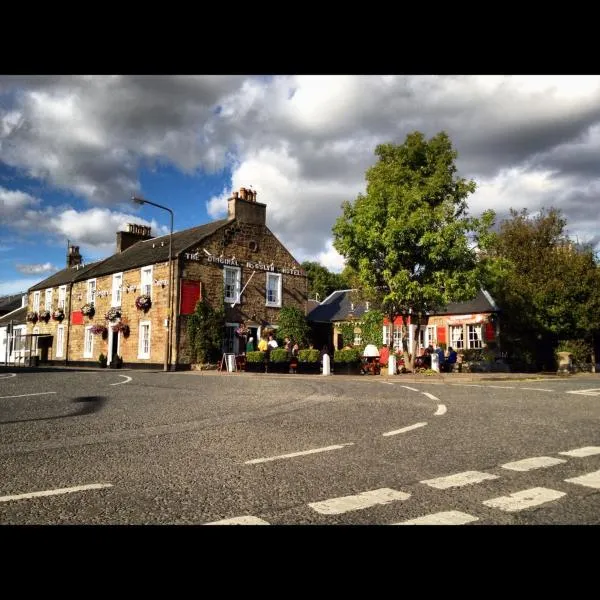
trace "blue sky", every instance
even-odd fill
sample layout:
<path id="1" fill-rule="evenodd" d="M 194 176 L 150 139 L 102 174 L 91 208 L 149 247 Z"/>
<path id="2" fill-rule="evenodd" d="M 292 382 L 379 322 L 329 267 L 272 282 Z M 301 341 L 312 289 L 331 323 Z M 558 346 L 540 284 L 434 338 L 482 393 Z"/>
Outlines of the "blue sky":
<path id="1" fill-rule="evenodd" d="M 599 248 L 598 208 L 600 137 L 600 76 L 217 76 L 0 76 L 0 295 L 18 293 L 65 266 L 67 240 L 79 247 L 86 261 L 100 259 L 114 252 L 116 232 L 130 222 L 149 224 L 156 235 L 168 232 L 168 214 L 154 207 L 133 205 L 129 200 L 133 192 L 174 209 L 176 231 L 223 217 L 228 196 L 239 187 L 252 187 L 267 206 L 267 223 L 299 260 L 313 259 L 336 271 L 344 264 L 331 245 L 331 230 L 343 200 L 353 200 L 364 188 L 364 172 L 374 161 L 374 147 L 381 142 L 402 143 L 407 133 L 418 129 L 429 136 L 446 129 L 458 150 L 460 175 L 475 179 L 479 188 L 469 201 L 472 215 L 493 207 L 501 220 L 511 208 L 535 211 L 552 205 L 563 210 L 570 234 Z"/>

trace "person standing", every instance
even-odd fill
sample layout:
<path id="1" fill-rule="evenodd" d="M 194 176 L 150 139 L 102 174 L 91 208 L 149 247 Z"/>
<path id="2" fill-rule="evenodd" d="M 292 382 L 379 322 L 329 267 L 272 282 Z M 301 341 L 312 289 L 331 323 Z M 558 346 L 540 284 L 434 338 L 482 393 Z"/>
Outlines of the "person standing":
<path id="1" fill-rule="evenodd" d="M 253 352 L 255 348 L 254 343 L 254 338 L 251 336 L 249 336 L 246 345 L 246 353 L 251 352 Z"/>

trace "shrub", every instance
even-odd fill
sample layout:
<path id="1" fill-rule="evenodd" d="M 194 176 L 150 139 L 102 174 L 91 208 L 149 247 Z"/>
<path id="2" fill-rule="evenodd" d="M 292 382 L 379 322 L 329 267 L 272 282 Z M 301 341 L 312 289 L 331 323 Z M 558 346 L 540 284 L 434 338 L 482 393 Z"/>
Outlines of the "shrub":
<path id="1" fill-rule="evenodd" d="M 191 353 L 193 359 L 201 363 L 206 363 L 212 361 L 217 361 L 221 351 L 221 341 L 225 319 L 223 309 L 215 309 L 203 299 L 197 302 L 194 313 L 188 317 L 187 331 L 190 342 Z"/>
<path id="2" fill-rule="evenodd" d="M 261 351 L 252 351 L 246 353 L 246 361 L 250 363 L 259 363 L 264 362 L 266 355 L 266 353 Z"/>
<path id="3" fill-rule="evenodd" d="M 572 361 L 574 366 L 582 366 L 591 361 L 590 360 L 593 346 L 584 340 L 560 340 L 555 352 L 569 352 L 572 356 Z"/>
<path id="4" fill-rule="evenodd" d="M 282 348 L 276 348 L 270 351 L 270 361 L 276 363 L 281 363 L 288 362 L 289 358 L 288 354 L 286 350 Z"/>
<path id="5" fill-rule="evenodd" d="M 334 357 L 334 362 L 339 364 L 360 362 L 360 352 L 356 349 L 352 348 L 352 349 L 335 350 Z"/>
<path id="6" fill-rule="evenodd" d="M 281 339 L 289 337 L 301 344 L 307 343 L 308 337 L 310 332 L 310 328 L 307 322 L 304 312 L 295 307 L 283 307 L 279 312 L 277 322 L 278 328 L 277 333 L 277 337 Z"/>
<path id="7" fill-rule="evenodd" d="M 320 354 L 319 350 L 315 349 L 303 349 L 298 351 L 298 361 L 302 363 L 316 363 L 320 362 Z"/>

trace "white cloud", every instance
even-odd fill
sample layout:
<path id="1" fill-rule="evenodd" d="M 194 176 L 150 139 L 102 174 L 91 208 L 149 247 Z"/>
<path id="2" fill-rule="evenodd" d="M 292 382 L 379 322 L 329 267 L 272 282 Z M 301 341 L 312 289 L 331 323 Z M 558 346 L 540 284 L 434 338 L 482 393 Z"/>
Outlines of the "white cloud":
<path id="1" fill-rule="evenodd" d="M 17 264 L 16 269 L 20 272 L 26 274 L 39 274 L 46 273 L 59 270 L 59 268 L 49 262 L 41 264 Z"/>
<path id="2" fill-rule="evenodd" d="M 38 278 L 26 278 L 22 279 L 8 281 L 0 281 L 0 296 L 5 295 L 10 295 L 19 293 L 24 292 L 35 284 L 39 283 L 40 279 Z"/>

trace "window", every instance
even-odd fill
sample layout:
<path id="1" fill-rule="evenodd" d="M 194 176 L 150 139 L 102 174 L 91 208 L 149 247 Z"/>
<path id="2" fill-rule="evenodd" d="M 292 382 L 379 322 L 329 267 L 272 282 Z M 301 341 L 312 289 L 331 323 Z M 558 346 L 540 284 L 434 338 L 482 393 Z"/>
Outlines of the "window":
<path id="1" fill-rule="evenodd" d="M 266 306 L 281 307 L 282 274 L 268 273 L 266 275 Z"/>
<path id="2" fill-rule="evenodd" d="M 394 326 L 393 333 L 393 346 L 394 350 L 402 350 L 402 326 Z"/>
<path id="3" fill-rule="evenodd" d="M 87 281 L 87 303 L 93 303 L 95 302 L 96 292 L 96 279 L 91 279 Z"/>
<path id="4" fill-rule="evenodd" d="M 153 266 L 143 267 L 141 270 L 141 294 L 149 296 L 151 299 L 152 295 L 152 286 Z"/>
<path id="5" fill-rule="evenodd" d="M 463 327 L 462 325 L 450 325 L 450 344 L 455 350 L 464 349 Z"/>
<path id="6" fill-rule="evenodd" d="M 435 347 L 437 345 L 436 334 L 436 326 L 428 326 L 427 329 L 427 346 L 431 345 Z"/>
<path id="7" fill-rule="evenodd" d="M 384 325 L 383 328 L 383 344 L 385 344 L 390 345 L 391 335 L 391 325 Z"/>
<path id="8" fill-rule="evenodd" d="M 52 303 L 53 289 L 51 288 L 45 290 L 45 310 L 51 311 L 52 309 Z"/>
<path id="9" fill-rule="evenodd" d="M 482 348 L 482 326 L 473 324 L 467 326 L 468 338 L 468 348 L 475 349 Z"/>
<path id="10" fill-rule="evenodd" d="M 84 343 L 83 358 L 93 358 L 93 340 L 94 336 L 92 332 L 92 326 L 86 326 L 84 332 Z"/>
<path id="11" fill-rule="evenodd" d="M 56 333 L 56 357 L 62 357 L 64 349 L 64 325 L 58 325 Z"/>
<path id="12" fill-rule="evenodd" d="M 39 311 L 40 303 L 40 291 L 35 291 L 33 295 L 33 312 L 37 312 Z"/>
<path id="13" fill-rule="evenodd" d="M 139 323 L 139 340 L 138 359 L 150 359 L 150 345 L 151 325 L 150 321 L 144 321 Z"/>
<path id="14" fill-rule="evenodd" d="M 362 341 L 361 331 L 359 328 L 355 328 L 354 332 L 354 336 L 353 345 L 358 346 L 360 346 Z"/>
<path id="15" fill-rule="evenodd" d="M 38 336 L 40 332 L 39 327 L 34 327 L 32 332 L 34 336 L 31 343 L 31 350 L 33 355 L 37 355 L 38 345 L 38 339 L 37 334 Z"/>
<path id="16" fill-rule="evenodd" d="M 228 303 L 236 303 L 240 302 L 241 269 L 238 267 L 223 267 L 224 277 L 224 300 Z"/>
<path id="17" fill-rule="evenodd" d="M 118 273 L 113 275 L 112 284 L 112 307 L 121 307 L 121 299 L 122 289 L 121 291 L 122 283 L 122 277 L 123 279 L 122 273 Z"/>
<path id="18" fill-rule="evenodd" d="M 60 286 L 58 292 L 58 308 L 62 308 L 64 311 L 66 308 L 66 286 Z"/>

